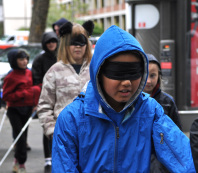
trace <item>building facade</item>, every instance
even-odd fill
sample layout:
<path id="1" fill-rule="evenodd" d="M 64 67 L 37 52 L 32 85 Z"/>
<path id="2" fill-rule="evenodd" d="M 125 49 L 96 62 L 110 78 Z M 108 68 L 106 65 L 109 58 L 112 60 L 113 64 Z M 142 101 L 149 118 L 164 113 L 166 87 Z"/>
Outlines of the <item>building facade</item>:
<path id="1" fill-rule="evenodd" d="M 127 3 L 125 3 L 125 0 L 79 0 L 78 3 L 83 3 L 87 5 L 87 7 L 84 11 L 78 11 L 73 14 L 74 17 L 79 20 L 92 20 L 97 23 L 105 30 L 112 25 L 116 25 L 125 30 L 127 29 L 126 22 L 127 7 Z M 61 3 L 66 5 L 66 9 L 68 8 L 72 8 L 73 4 L 74 6 L 74 1 L 72 0 L 57 0 L 57 3 Z"/>
<path id="2" fill-rule="evenodd" d="M 74 19 L 81 20 L 92 20 L 97 23 L 105 30 L 112 25 L 116 25 L 125 30 L 127 30 L 126 18 L 127 16 L 127 8 L 128 4 L 123 0 L 55 0 L 56 3 L 65 5 L 66 10 L 70 8 L 73 14 L 72 15 Z M 8 34 L 20 29 L 30 28 L 33 2 L 32 0 L 0 0 L 0 35 Z M 78 7 L 79 10 L 73 10 L 74 6 L 76 6 L 80 4 L 84 4 Z"/>
<path id="3" fill-rule="evenodd" d="M 0 7 L 0 22 L 1 22 L 4 24 L 1 26 L 3 30 L 3 34 L 8 34 L 20 29 L 30 28 L 32 11 L 32 0 L 2 0 L 4 1 L 0 1 L 1 2 Z"/>

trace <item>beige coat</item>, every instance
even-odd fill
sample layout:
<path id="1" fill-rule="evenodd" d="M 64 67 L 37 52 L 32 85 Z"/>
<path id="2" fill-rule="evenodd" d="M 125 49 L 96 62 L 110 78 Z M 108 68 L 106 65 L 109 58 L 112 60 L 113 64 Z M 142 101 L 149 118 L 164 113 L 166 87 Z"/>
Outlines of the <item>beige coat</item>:
<path id="1" fill-rule="evenodd" d="M 78 95 L 81 91 L 83 87 L 90 78 L 89 71 L 89 65 L 88 65 L 84 62 L 82 66 L 79 74 L 77 74 L 74 68 L 69 64 L 65 64 L 61 61 L 56 63 L 48 70 L 48 71 L 45 75 L 43 80 L 43 84 L 41 93 L 37 109 L 37 113 L 42 126 L 43 126 L 45 135 L 48 136 L 52 135 L 54 131 L 56 120 L 59 114 L 63 109 L 66 106 L 74 100 L 74 98 L 78 96 Z"/>

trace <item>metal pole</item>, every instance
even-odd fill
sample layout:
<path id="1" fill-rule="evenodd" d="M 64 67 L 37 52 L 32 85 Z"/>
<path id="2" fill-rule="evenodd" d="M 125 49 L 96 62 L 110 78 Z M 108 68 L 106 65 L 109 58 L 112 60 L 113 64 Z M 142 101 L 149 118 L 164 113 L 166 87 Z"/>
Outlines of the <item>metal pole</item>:
<path id="1" fill-rule="evenodd" d="M 34 111 L 31 116 L 28 120 L 24 126 L 21 130 L 21 131 L 16 138 L 13 143 L 12 143 L 10 147 L 0 162 L 0 167 L 4 161 L 9 154 L 12 149 L 21 136 L 28 126 L 33 118 L 36 114 L 36 111 Z"/>
<path id="2" fill-rule="evenodd" d="M 7 110 L 5 110 L 1 121 L 0 128 L 0 133 L 5 119 L 6 118 Z"/>

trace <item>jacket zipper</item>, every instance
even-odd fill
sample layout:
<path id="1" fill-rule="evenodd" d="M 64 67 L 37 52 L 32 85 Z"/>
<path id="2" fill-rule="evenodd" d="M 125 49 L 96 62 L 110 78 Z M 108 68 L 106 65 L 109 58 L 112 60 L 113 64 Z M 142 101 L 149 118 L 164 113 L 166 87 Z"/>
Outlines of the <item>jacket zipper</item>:
<path id="1" fill-rule="evenodd" d="M 115 129 L 115 145 L 114 158 L 114 168 L 113 172 L 115 172 L 116 165 L 115 167 L 116 163 L 115 164 L 116 160 L 117 154 L 116 155 L 117 151 L 117 140 L 118 140 L 120 136 L 119 135 L 119 127 L 114 125 L 113 123 L 113 125 Z"/>
<path id="2" fill-rule="evenodd" d="M 164 141 L 163 137 L 164 139 L 164 134 L 162 133 L 160 133 L 161 138 L 160 143 L 161 144 L 163 144 L 163 139 Z"/>
<path id="3" fill-rule="evenodd" d="M 120 136 L 119 135 L 119 127 L 116 127 L 116 136 L 118 140 Z"/>
<path id="4" fill-rule="evenodd" d="M 162 144 L 164 144 L 165 141 L 165 143 L 174 155 L 175 157 L 176 159 L 177 157 L 177 159 L 182 166 L 184 166 L 180 160 L 177 156 L 178 155 L 175 155 L 175 154 L 172 150 L 168 143 L 167 144 L 164 138 L 164 133 L 161 132 L 160 135 L 161 139 L 160 140 L 160 144 L 164 145 Z"/>

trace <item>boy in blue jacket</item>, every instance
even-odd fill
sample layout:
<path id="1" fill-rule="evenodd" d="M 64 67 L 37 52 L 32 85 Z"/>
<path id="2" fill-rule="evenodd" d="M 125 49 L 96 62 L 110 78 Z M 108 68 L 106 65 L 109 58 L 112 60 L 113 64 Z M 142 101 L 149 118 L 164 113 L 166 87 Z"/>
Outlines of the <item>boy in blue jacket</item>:
<path id="1" fill-rule="evenodd" d="M 96 44 L 95 51 L 90 66 L 90 80 L 82 93 L 69 105 L 62 111 L 57 119 L 53 138 L 52 159 L 52 172 L 93 172 L 97 173 L 104 172 L 112 172 L 141 173 L 150 171 L 150 161 L 153 145 L 158 160 L 165 165 L 170 172 L 181 173 L 194 173 L 195 171 L 190 147 L 189 140 L 164 112 L 162 107 L 152 98 L 147 94 L 142 92 L 146 83 L 148 72 L 148 59 L 140 45 L 132 35 L 116 26 L 112 26 L 105 31 Z"/>

